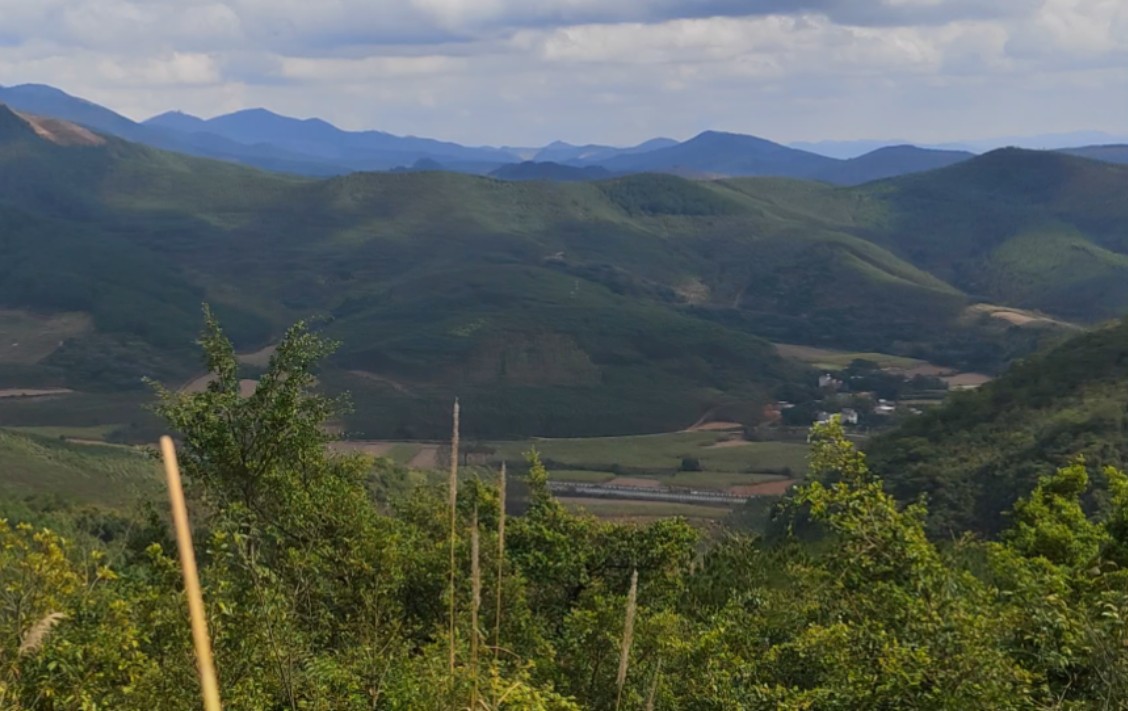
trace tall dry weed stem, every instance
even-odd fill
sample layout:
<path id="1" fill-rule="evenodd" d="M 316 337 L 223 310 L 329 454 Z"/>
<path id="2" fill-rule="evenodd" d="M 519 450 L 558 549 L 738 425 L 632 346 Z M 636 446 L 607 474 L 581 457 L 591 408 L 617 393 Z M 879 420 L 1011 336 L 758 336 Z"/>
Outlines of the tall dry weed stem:
<path id="1" fill-rule="evenodd" d="M 494 655 L 496 661 L 500 648 L 500 638 L 502 611 L 503 572 L 505 548 L 506 505 L 507 493 L 507 465 L 503 462 L 500 469 L 499 480 L 499 509 L 497 569 L 494 642 Z"/>
<path id="2" fill-rule="evenodd" d="M 622 699 L 622 695 L 628 670 L 630 650 L 632 645 L 634 622 L 637 610 L 637 594 L 638 572 L 636 568 L 632 573 L 625 614 L 624 629 L 622 640 L 620 659 L 617 678 L 617 692 L 616 709 L 619 709 Z"/>
<path id="3" fill-rule="evenodd" d="M 472 587 L 471 610 L 471 638 L 470 642 L 471 670 L 473 677 L 472 708 L 478 705 L 479 635 L 479 611 L 481 604 L 481 590 L 482 584 L 481 577 L 478 520 L 478 510 L 476 504 L 473 513 L 471 532 L 471 581 Z"/>
<path id="4" fill-rule="evenodd" d="M 36 653 L 42 647 L 56 626 L 68 616 L 64 613 L 56 612 L 47 615 L 34 624 L 24 635 L 18 652 L 20 656 Z"/>
<path id="5" fill-rule="evenodd" d="M 456 637 L 456 555 L 457 523 L 458 461 L 460 426 L 460 406 L 457 397 L 453 405 L 452 420 L 452 435 L 450 456 L 449 493 L 449 591 L 449 671 L 452 685 L 454 684 Z"/>

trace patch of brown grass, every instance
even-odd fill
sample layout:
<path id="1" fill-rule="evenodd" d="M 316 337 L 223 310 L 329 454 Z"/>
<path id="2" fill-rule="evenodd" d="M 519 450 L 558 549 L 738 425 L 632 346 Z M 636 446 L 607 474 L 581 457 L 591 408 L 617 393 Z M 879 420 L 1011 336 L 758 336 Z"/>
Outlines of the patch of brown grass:
<path id="1" fill-rule="evenodd" d="M 106 139 L 79 125 L 63 120 L 16 112 L 17 115 L 29 124 L 38 136 L 52 143 L 63 146 L 98 146 L 106 144 Z"/>
<path id="2" fill-rule="evenodd" d="M 734 495 L 741 496 L 780 496 L 786 493 L 793 486 L 799 482 L 794 479 L 787 479 L 776 481 L 766 482 L 758 484 L 733 486 L 728 488 L 727 492 Z"/>
<path id="3" fill-rule="evenodd" d="M 277 350 L 277 344 L 266 347 L 254 352 L 242 354 L 236 356 L 239 363 L 264 368 L 268 366 L 271 358 Z"/>

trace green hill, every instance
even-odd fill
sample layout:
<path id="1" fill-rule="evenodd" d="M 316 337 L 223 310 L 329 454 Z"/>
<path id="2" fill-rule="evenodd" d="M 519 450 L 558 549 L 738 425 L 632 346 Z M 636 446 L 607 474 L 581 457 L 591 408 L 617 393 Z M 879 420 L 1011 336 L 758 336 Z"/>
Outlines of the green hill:
<path id="1" fill-rule="evenodd" d="M 889 207 L 884 223 L 872 239 L 905 259 L 967 293 L 994 302 L 1044 311 L 1058 317 L 1092 323 L 1122 315 L 1128 307 L 1128 212 L 1122 197 L 1128 192 L 1128 166 L 1100 163 L 1064 154 L 1005 149 L 941 170 L 910 176 L 869 186 L 866 192 Z"/>
<path id="2" fill-rule="evenodd" d="M 1121 467 L 1128 462 L 1128 319 L 1076 337 L 1049 351 L 1014 366 L 1006 375 L 976 391 L 956 394 L 944 405 L 908 422 L 899 429 L 874 441 L 868 449 L 873 464 L 894 493 L 906 499 L 927 493 L 935 531 L 945 533 L 970 529 L 993 534 L 1005 526 L 1002 513 L 1033 488 L 1038 478 L 1071 461 L 1076 455 L 1084 455 L 1098 482 L 1102 479 L 1097 472 L 1106 464 Z"/>
<path id="3" fill-rule="evenodd" d="M 621 434 L 678 429 L 711 412 L 751 421 L 780 387 L 812 382 L 803 366 L 781 360 L 767 341 L 906 355 L 964 369 L 990 371 L 1056 337 L 1062 329 L 1050 318 L 1019 325 L 970 308 L 979 301 L 1041 310 L 1052 316 L 1089 323 L 1128 307 L 1128 295 L 1119 280 L 1127 251 L 1118 192 L 1125 170 L 1062 155 L 1001 152 L 929 174 L 851 189 L 791 180 L 759 179 L 696 182 L 666 175 L 639 175 L 595 183 L 512 182 L 440 172 L 357 174 L 325 180 L 298 179 L 157 151 L 54 122 L 50 125 L 0 110 L 0 307 L 30 323 L 70 314 L 87 324 L 35 358 L 0 359 L 0 388 L 66 387 L 80 392 L 68 401 L 0 399 L 0 424 L 122 425 L 140 433 L 148 425 L 134 405 L 146 397 L 143 376 L 179 386 L 201 372 L 192 347 L 202 301 L 211 303 L 240 350 L 259 351 L 295 319 L 310 318 L 345 346 L 322 375 L 328 387 L 352 389 L 358 412 L 344 425 L 353 433 L 434 437 L 445 433 L 445 411 L 456 392 L 467 402 L 470 436 Z M 75 404 L 106 401 L 105 413 Z"/>
<path id="4" fill-rule="evenodd" d="M 158 465 L 153 459 L 131 448 L 110 445 L 73 443 L 62 439 L 0 430 L 0 494 L 6 499 L 37 495 L 54 497 L 80 504 L 93 503 L 112 506 L 126 505 L 142 496 L 159 490 Z"/>

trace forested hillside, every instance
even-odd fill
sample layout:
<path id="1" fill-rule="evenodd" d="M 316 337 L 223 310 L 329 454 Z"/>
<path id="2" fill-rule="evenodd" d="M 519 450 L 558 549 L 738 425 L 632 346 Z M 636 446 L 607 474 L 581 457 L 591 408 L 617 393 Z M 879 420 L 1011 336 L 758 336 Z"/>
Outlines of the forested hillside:
<path id="1" fill-rule="evenodd" d="M 444 432 L 443 405 L 459 393 L 479 416 L 465 423 L 472 436 L 589 435 L 677 430 L 712 412 L 753 423 L 767 401 L 813 384 L 813 374 L 779 358 L 769 341 L 908 355 L 958 369 L 993 371 L 1083 325 L 1128 309 L 1122 194 L 1128 169 L 1066 156 L 1005 150 L 930 173 L 850 189 L 774 178 L 697 182 L 666 175 L 640 175 L 593 183 L 510 182 L 439 172 L 360 174 L 320 181 L 292 178 L 171 154 L 0 109 L 0 239 L 8 257 L 0 267 L 0 310 L 29 325 L 69 316 L 78 326 L 45 352 L 12 349 L 0 356 L 0 388 L 65 387 L 79 392 L 71 398 L 142 396 L 144 376 L 181 386 L 200 375 L 190 345 L 200 302 L 209 301 L 224 320 L 241 352 L 265 351 L 294 318 L 311 318 L 319 330 L 347 344 L 322 373 L 327 386 L 353 392 L 358 410 L 344 423 L 348 431 L 375 436 L 438 437 Z M 49 403 L 0 402 L 0 425 L 119 425 L 138 433 L 153 423 L 106 400 L 114 419 Z M 253 380 L 260 359 L 248 355 L 242 373 Z M 999 304 L 1033 311 L 998 311 L 975 304 Z"/>
<path id="2" fill-rule="evenodd" d="M 947 535 L 969 529 L 994 534 L 1009 525 L 1005 515 L 1016 499 L 1032 489 L 1039 478 L 1083 455 L 1088 471 L 1097 475 L 1104 466 L 1123 467 L 1128 461 L 1128 321 L 1122 321 L 1075 338 L 1050 351 L 1018 364 L 997 380 L 976 391 L 956 394 L 943 406 L 914 419 L 868 446 L 871 459 L 893 493 L 905 501 L 926 494 L 931 512 L 930 524 L 935 532 Z"/>
<path id="3" fill-rule="evenodd" d="M 1111 468 L 1099 474 L 1109 493 L 1102 515 L 1086 518 L 1080 501 L 1090 482 L 1083 466 L 1052 471 L 1020 502 L 999 542 L 936 546 L 925 536 L 923 507 L 899 508 L 834 422 L 812 432 L 812 482 L 797 490 L 780 521 L 803 518 L 817 543 L 724 536 L 707 540 L 679 518 L 636 527 L 570 514 L 551 497 L 546 470 L 532 453 L 522 514 L 513 516 L 496 471 L 461 472 L 451 509 L 448 486 L 414 486 L 394 466 L 328 453 L 324 425 L 337 405 L 313 393 L 317 363 L 332 347 L 299 325 L 281 342 L 254 396 L 241 395 L 233 347 L 211 323 L 203 341 L 216 380 L 201 393 L 162 392 L 158 409 L 178 435 L 197 539 L 209 632 L 215 648 L 220 692 L 227 708 L 568 710 L 577 709 L 976 709 L 1115 708 L 1128 692 L 1128 668 L 1123 650 L 1128 614 L 1124 567 L 1128 560 L 1128 476 Z M 123 711 L 196 707 L 200 700 L 179 568 L 162 517 L 24 512 L 0 525 L 0 706 L 15 711 L 110 708 Z"/>

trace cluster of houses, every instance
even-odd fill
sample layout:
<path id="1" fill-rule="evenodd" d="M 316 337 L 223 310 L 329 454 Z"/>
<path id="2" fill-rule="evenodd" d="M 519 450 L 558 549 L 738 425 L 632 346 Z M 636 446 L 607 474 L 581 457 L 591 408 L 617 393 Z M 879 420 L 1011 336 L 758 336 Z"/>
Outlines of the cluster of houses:
<path id="1" fill-rule="evenodd" d="M 814 407 L 810 404 L 800 406 L 783 400 L 767 405 L 764 410 L 764 420 L 770 423 L 782 422 L 795 426 L 801 426 L 806 422 L 826 423 L 836 416 L 846 426 L 879 425 L 880 421 L 898 414 L 921 414 L 922 410 L 880 397 L 877 393 L 869 391 L 852 392 L 849 384 L 829 373 L 825 373 L 819 376 L 818 382 L 822 397 Z M 792 410 L 790 417 L 786 414 Z"/>
<path id="2" fill-rule="evenodd" d="M 815 421 L 820 424 L 828 422 L 837 414 L 844 425 L 859 425 L 859 411 L 854 408 L 843 408 L 836 413 L 821 410 L 817 413 Z M 896 404 L 880 398 L 872 409 L 872 414 L 881 417 L 889 417 L 895 414 L 898 409 Z M 917 408 L 908 408 L 907 411 L 913 414 L 922 414 L 921 410 Z"/>

